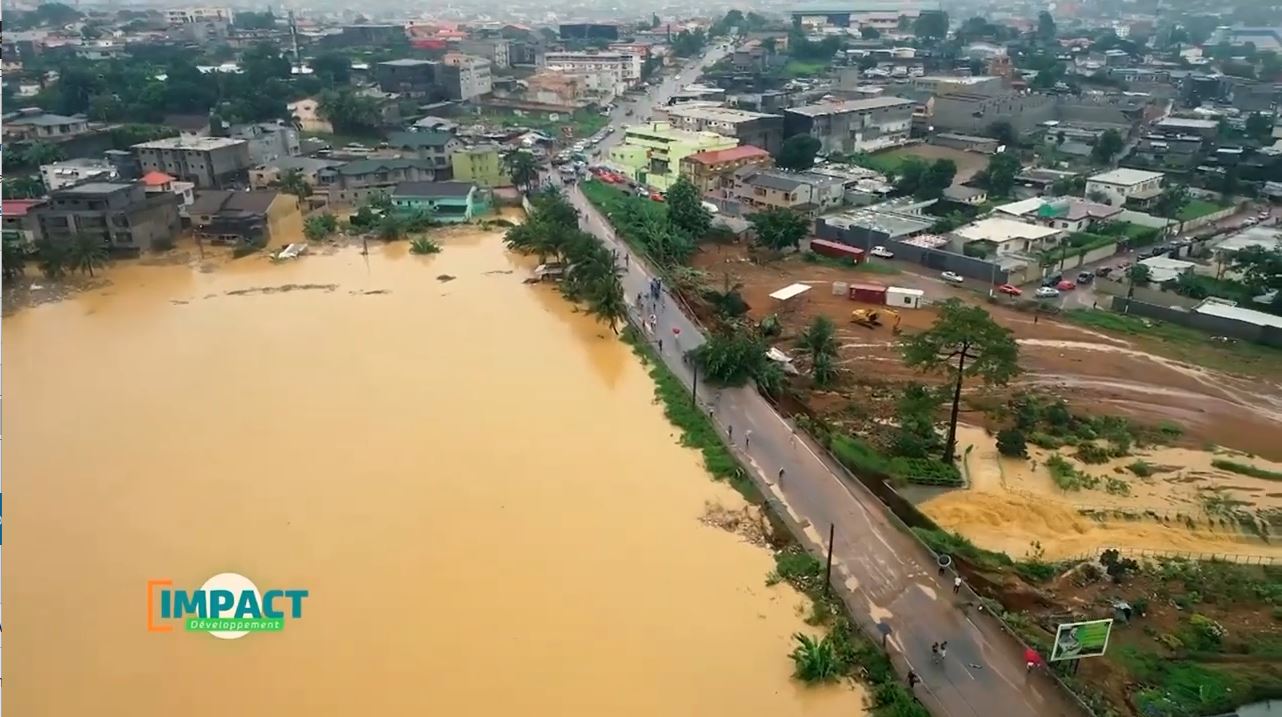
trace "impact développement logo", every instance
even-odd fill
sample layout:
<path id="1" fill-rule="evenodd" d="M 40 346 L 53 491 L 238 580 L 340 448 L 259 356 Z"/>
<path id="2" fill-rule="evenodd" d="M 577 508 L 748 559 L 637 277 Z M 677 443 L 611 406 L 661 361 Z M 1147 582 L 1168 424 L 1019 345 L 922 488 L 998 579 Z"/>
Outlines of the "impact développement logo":
<path id="1" fill-rule="evenodd" d="M 296 620 L 302 617 L 304 599 L 309 595 L 306 589 L 274 589 L 261 592 L 250 579 L 240 574 L 227 572 L 214 575 L 197 590 L 174 589 L 171 579 L 147 580 L 147 630 L 151 632 L 172 632 L 175 621 L 180 622 L 187 632 L 206 632 L 220 639 L 237 639 L 251 632 L 271 632 L 283 630 L 287 620 Z"/>

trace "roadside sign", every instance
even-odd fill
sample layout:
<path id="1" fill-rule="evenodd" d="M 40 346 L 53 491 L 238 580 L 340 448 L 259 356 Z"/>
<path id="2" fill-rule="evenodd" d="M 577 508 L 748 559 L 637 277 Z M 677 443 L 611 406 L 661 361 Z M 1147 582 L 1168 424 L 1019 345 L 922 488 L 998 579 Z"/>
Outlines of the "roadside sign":
<path id="1" fill-rule="evenodd" d="M 1113 618 L 1060 624 L 1057 629 L 1055 641 L 1049 661 L 1067 660 L 1100 656 L 1104 654 L 1110 637 Z"/>

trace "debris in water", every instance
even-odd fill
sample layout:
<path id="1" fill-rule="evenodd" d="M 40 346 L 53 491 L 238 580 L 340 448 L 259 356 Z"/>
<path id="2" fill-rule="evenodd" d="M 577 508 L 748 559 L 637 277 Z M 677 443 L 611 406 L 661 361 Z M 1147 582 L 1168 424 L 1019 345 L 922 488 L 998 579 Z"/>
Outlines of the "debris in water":
<path id="1" fill-rule="evenodd" d="M 189 303 L 189 301 L 187 300 L 170 300 L 170 303 L 176 305 L 185 305 Z"/>
<path id="2" fill-rule="evenodd" d="M 328 292 L 332 292 L 337 288 L 338 284 L 286 284 L 286 285 L 270 287 L 259 287 L 228 291 L 224 295 L 232 296 L 262 294 L 271 294 L 289 292 L 299 290 L 318 290 Z"/>
<path id="3" fill-rule="evenodd" d="M 441 274 L 436 277 L 438 281 L 444 282 L 448 282 L 457 278 L 451 275 L 445 274 Z"/>
<path id="4" fill-rule="evenodd" d="M 737 510 L 709 502 L 705 504 L 705 513 L 699 520 L 706 525 L 717 527 L 740 536 L 752 544 L 762 546 L 767 544 L 770 534 L 770 526 L 760 511 L 751 506 L 745 506 Z"/>
<path id="5" fill-rule="evenodd" d="M 508 274 L 512 274 L 514 270 L 493 270 L 489 271 L 483 272 L 483 275 Z"/>

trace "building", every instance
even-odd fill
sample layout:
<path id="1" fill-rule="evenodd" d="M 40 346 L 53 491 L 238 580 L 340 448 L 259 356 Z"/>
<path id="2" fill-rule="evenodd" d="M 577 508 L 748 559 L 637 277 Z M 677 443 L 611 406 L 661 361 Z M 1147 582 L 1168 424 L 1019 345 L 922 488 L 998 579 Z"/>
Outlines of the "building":
<path id="1" fill-rule="evenodd" d="M 450 161 L 453 180 L 471 182 L 482 188 L 489 188 L 511 186 L 512 182 L 504 166 L 502 153 L 498 145 L 487 144 L 458 148 L 450 153 Z"/>
<path id="2" fill-rule="evenodd" d="M 374 194 L 387 194 L 397 185 L 404 182 L 431 182 L 437 180 L 438 170 L 434 160 L 407 158 L 393 159 L 367 159 L 350 162 L 334 167 L 322 168 L 317 171 L 318 186 L 328 195 L 328 201 L 333 204 L 359 204 Z"/>
<path id="3" fill-rule="evenodd" d="M 266 246 L 274 234 L 284 228 L 287 222 L 299 213 L 296 196 L 272 190 L 229 191 L 225 190 L 204 190 L 196 192 L 195 201 L 188 210 L 193 230 L 198 237 L 215 244 Z M 290 225 L 297 226 L 297 221 L 289 221 Z"/>
<path id="4" fill-rule="evenodd" d="M 450 223 L 467 222 L 487 210 L 480 191 L 475 184 L 470 182 L 447 181 L 443 182 L 404 182 L 396 185 L 391 194 L 391 202 L 394 211 L 407 214 L 424 213 L 439 221 Z"/>
<path id="5" fill-rule="evenodd" d="M 919 202 L 905 198 L 822 217 L 816 221 L 816 234 L 824 239 L 837 241 L 869 251 L 876 246 L 928 237 L 935 239 L 929 232 L 938 218 L 922 213 L 925 207 L 934 204 L 933 200 Z M 937 242 L 931 242 L 932 246 L 941 247 L 947 242 L 940 236 Z"/>
<path id="6" fill-rule="evenodd" d="M 233 12 L 230 8 L 216 7 L 192 7 L 188 8 L 171 8 L 163 10 L 166 22 L 170 25 L 182 25 L 201 22 L 218 21 L 225 23 L 230 23 L 234 20 Z"/>
<path id="7" fill-rule="evenodd" d="M 999 215 L 1005 215 L 1071 233 L 1087 231 L 1099 224 L 1115 220 L 1123 210 L 1120 206 L 1116 207 L 1074 197 L 1064 197 L 1052 198 L 1033 197 L 1027 199 L 1002 205 L 995 207 L 994 212 Z"/>
<path id="8" fill-rule="evenodd" d="M 732 185 L 725 191 L 727 198 L 737 202 L 740 214 L 746 215 L 757 211 L 775 208 L 792 210 L 811 217 L 840 208 L 844 203 L 845 183 L 842 178 L 807 172 L 798 173 L 755 167 L 744 167 L 731 174 Z"/>
<path id="9" fill-rule="evenodd" d="M 926 75 L 908 78 L 906 92 L 915 99 L 924 100 L 929 97 L 957 92 L 993 96 L 1005 94 L 1009 91 L 1001 77 L 984 75 L 972 76 Z M 896 87 L 896 92 L 902 88 Z"/>
<path id="10" fill-rule="evenodd" d="M 717 192 L 733 186 L 732 176 L 735 171 L 745 167 L 769 167 L 772 163 L 771 154 L 760 147 L 749 145 L 742 145 L 728 149 L 702 152 L 685 156 L 680 162 L 680 174 L 691 181 L 702 195 Z"/>
<path id="11" fill-rule="evenodd" d="M 668 122 L 674 127 L 683 130 L 700 132 L 708 131 L 737 139 L 740 145 L 751 145 L 765 150 L 772 155 L 778 152 L 783 141 L 784 119 L 781 115 L 766 114 L 723 107 L 709 106 L 692 102 L 693 106 L 675 105 L 667 109 Z"/>
<path id="12" fill-rule="evenodd" d="M 229 133 L 230 138 L 248 141 L 251 165 L 258 165 L 299 154 L 300 148 L 298 132 L 294 127 L 283 124 L 266 122 L 231 126 Z"/>
<path id="13" fill-rule="evenodd" d="M 952 233 L 951 250 L 970 256 L 999 256 L 1014 253 L 1028 254 L 1040 252 L 1058 245 L 1061 234 L 1059 230 L 1002 217 L 993 216 L 959 228 Z"/>
<path id="14" fill-rule="evenodd" d="M 641 59 L 638 55 L 618 52 L 594 52 L 546 51 L 540 59 L 540 67 L 552 70 L 573 72 L 580 71 L 609 71 L 614 78 L 620 93 L 640 82 L 642 65 Z"/>
<path id="15" fill-rule="evenodd" d="M 491 63 L 485 59 L 469 55 L 452 53 L 446 55 L 439 69 L 438 83 L 444 90 L 446 98 L 454 100 L 468 101 L 490 93 L 493 86 L 492 80 Z"/>
<path id="16" fill-rule="evenodd" d="M 305 132 L 320 133 L 333 133 L 333 125 L 319 114 L 319 101 L 314 98 L 305 98 L 287 104 L 287 108 L 292 117 L 296 118 L 300 129 Z"/>
<path id="17" fill-rule="evenodd" d="M 326 37 L 329 44 L 340 46 L 358 46 L 381 47 L 404 45 L 408 39 L 404 27 L 400 25 L 386 24 L 356 24 L 343 26 L 339 34 Z"/>
<path id="18" fill-rule="evenodd" d="M 504 70 L 511 67 L 510 49 L 511 41 L 503 38 L 487 38 L 485 39 L 469 39 L 460 41 L 453 46 L 461 53 L 482 58 L 490 62 L 493 69 Z"/>
<path id="19" fill-rule="evenodd" d="M 193 183 L 180 181 L 169 175 L 159 172 L 149 172 L 138 180 L 144 185 L 144 190 L 147 194 L 162 193 L 169 193 L 175 195 L 179 201 L 180 216 L 184 214 L 186 208 L 194 202 L 194 191 L 195 187 Z"/>
<path id="20" fill-rule="evenodd" d="M 1205 140 L 1215 138 L 1219 132 L 1219 122 L 1215 120 L 1174 117 L 1168 117 L 1159 121 L 1154 125 L 1154 129 L 1162 133 L 1176 136 L 1195 135 Z"/>
<path id="21" fill-rule="evenodd" d="M 999 140 L 987 137 L 949 133 L 941 133 L 931 136 L 928 142 L 931 144 L 984 154 L 994 154 L 1001 144 Z"/>
<path id="22" fill-rule="evenodd" d="M 559 40 L 575 40 L 598 41 L 603 40 L 613 42 L 619 40 L 619 25 L 611 23 L 564 23 L 559 26 Z"/>
<path id="23" fill-rule="evenodd" d="M 406 58 L 381 62 L 374 65 L 373 77 L 382 92 L 404 94 L 414 97 L 426 97 L 434 95 L 441 91 L 438 75 L 439 62 Z"/>
<path id="24" fill-rule="evenodd" d="M 114 166 L 102 159 L 83 158 L 62 161 L 40 166 L 39 172 L 47 192 L 82 182 L 92 180 L 110 181 L 117 178 L 117 172 Z"/>
<path id="25" fill-rule="evenodd" d="M 544 105 L 564 107 L 571 110 L 583 107 L 593 102 L 603 104 L 613 100 L 620 88 L 619 79 L 609 70 L 591 71 L 585 70 L 563 71 L 541 70 L 527 78 L 524 99 Z"/>
<path id="26" fill-rule="evenodd" d="M 1115 206 L 1122 206 L 1129 202 L 1144 204 L 1161 195 L 1164 175 L 1160 173 L 1133 169 L 1120 168 L 1088 177 L 1086 185 L 1086 197 L 1102 195 L 1104 203 Z"/>
<path id="27" fill-rule="evenodd" d="M 298 172 L 309 186 L 315 188 L 320 184 L 318 173 L 323 170 L 339 167 L 345 163 L 341 161 L 306 157 L 285 157 L 253 167 L 249 173 L 250 186 L 255 189 L 264 189 L 274 185 L 291 172 Z"/>
<path id="28" fill-rule="evenodd" d="M 68 240 L 77 235 L 88 235 L 102 240 L 103 244 L 113 250 L 142 251 L 169 244 L 180 229 L 177 197 L 172 194 L 146 194 L 143 184 L 136 182 L 87 182 L 51 192 L 48 202 L 36 210 L 39 235 L 46 238 Z"/>
<path id="29" fill-rule="evenodd" d="M 41 236 L 36 214 L 33 210 L 37 209 L 46 203 L 46 199 L 4 199 L 0 211 L 0 219 L 3 223 L 3 229 L 0 233 L 0 239 L 7 244 L 16 242 L 27 248 L 32 248 Z"/>
<path id="30" fill-rule="evenodd" d="M 1140 260 L 1138 264 L 1148 267 L 1149 271 L 1149 284 L 1161 284 L 1178 279 L 1178 277 L 1186 273 L 1192 273 L 1197 265 L 1191 262 L 1171 258 L 1167 256 L 1157 256 Z"/>
<path id="31" fill-rule="evenodd" d="M 978 206 L 984 204 L 988 198 L 987 190 L 982 188 L 959 184 L 954 184 L 944 189 L 942 193 L 943 198 L 950 201 L 971 206 Z"/>
<path id="32" fill-rule="evenodd" d="M 463 147 L 462 141 L 453 135 L 440 131 L 401 131 L 389 133 L 387 143 L 390 148 L 409 153 L 418 158 L 430 161 L 432 167 L 439 173 L 435 180 L 450 179 L 449 172 L 451 168 L 450 156 Z"/>
<path id="33" fill-rule="evenodd" d="M 903 144 L 908 141 L 914 105 L 912 101 L 895 97 L 881 97 L 869 99 L 824 103 L 785 109 L 785 136 L 789 137 L 800 134 L 806 134 L 820 141 L 822 151 L 848 153 L 873 151 Z"/>
<path id="34" fill-rule="evenodd" d="M 136 144 L 131 147 L 143 173 L 154 171 L 164 172 L 180 180 L 193 182 L 198 188 L 222 188 L 245 181 L 251 165 L 249 144 L 246 140 L 220 137 L 191 138 L 175 137 Z"/>
<path id="35" fill-rule="evenodd" d="M 58 140 L 88 132 L 88 120 L 81 116 L 68 116 L 46 113 L 38 108 L 26 108 L 3 116 L 3 136 L 5 141 L 16 141 L 20 140 L 41 141 Z"/>
<path id="36" fill-rule="evenodd" d="M 937 131 L 966 134 L 983 134 L 997 121 L 1007 121 L 1019 134 L 1033 132 L 1041 123 L 1054 119 L 1056 110 L 1054 97 L 1049 95 L 1008 93 L 993 95 L 970 92 L 955 92 L 936 96 L 929 104 L 930 117 L 929 122 Z"/>
<path id="37" fill-rule="evenodd" d="M 626 127 L 622 144 L 611 149 L 609 156 L 610 162 L 625 169 L 633 180 L 659 190 L 667 190 L 678 179 L 681 160 L 689 155 L 711 150 L 728 149 L 737 145 L 737 140 L 711 132 L 693 132 L 675 129 L 667 123 L 656 122 Z"/>

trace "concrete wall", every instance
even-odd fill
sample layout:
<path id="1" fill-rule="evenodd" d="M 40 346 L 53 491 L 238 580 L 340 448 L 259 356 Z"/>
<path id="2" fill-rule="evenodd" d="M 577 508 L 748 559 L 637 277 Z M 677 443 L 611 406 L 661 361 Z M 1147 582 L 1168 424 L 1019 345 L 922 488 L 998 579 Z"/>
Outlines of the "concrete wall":
<path id="1" fill-rule="evenodd" d="M 1213 213 L 1183 222 L 1179 231 L 1184 232 L 1202 227 L 1231 216 L 1238 211 L 1238 204 L 1234 205 Z"/>
<path id="2" fill-rule="evenodd" d="M 1116 312 L 1168 322 L 1204 331 L 1213 336 L 1225 336 L 1282 348 L 1282 330 L 1275 327 L 1263 327 L 1229 318 L 1210 316 L 1174 307 L 1166 307 L 1135 300 L 1128 300 L 1123 297 L 1115 297 L 1112 302 L 1112 307 Z"/>
<path id="3" fill-rule="evenodd" d="M 1171 292 L 1163 291 L 1155 286 L 1135 286 L 1132 298 L 1136 301 L 1163 307 L 1178 307 L 1188 309 L 1198 305 L 1200 301 Z M 1130 284 L 1125 281 L 1120 281 L 1101 277 L 1096 279 L 1095 288 L 1096 293 L 1125 298 L 1130 292 Z"/>
<path id="4" fill-rule="evenodd" d="M 822 239 L 844 243 L 867 250 L 873 246 L 882 245 L 895 253 L 895 260 L 907 261 L 940 271 L 952 271 L 966 278 L 999 284 L 1010 282 L 1010 271 L 985 260 L 966 256 L 945 250 L 924 248 L 889 238 L 885 233 L 860 227 L 854 227 L 848 230 L 828 225 L 821 217 L 815 224 L 815 234 Z"/>
<path id="5" fill-rule="evenodd" d="M 1163 217 L 1159 217 L 1142 212 L 1124 209 L 1117 217 L 1117 220 L 1152 228 L 1156 228 L 1160 229 L 1169 225 L 1174 224 L 1172 220 Z"/>
<path id="6" fill-rule="evenodd" d="M 1118 243 L 1114 243 L 1091 250 L 1081 255 L 1068 257 L 1062 262 L 1057 264 L 1049 273 L 1069 271 L 1083 265 L 1106 259 L 1117 254 Z"/>

